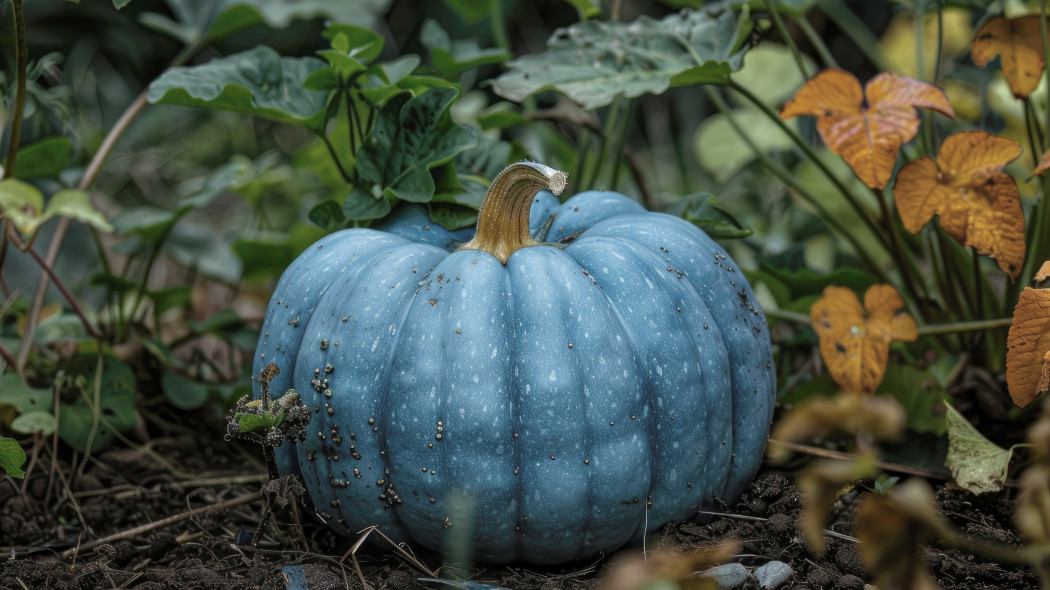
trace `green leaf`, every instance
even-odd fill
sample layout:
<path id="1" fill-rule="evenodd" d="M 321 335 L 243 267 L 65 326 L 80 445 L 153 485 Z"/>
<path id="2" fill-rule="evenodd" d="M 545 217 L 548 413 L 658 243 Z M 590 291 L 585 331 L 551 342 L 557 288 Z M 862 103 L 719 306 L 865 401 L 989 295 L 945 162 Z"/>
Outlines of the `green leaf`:
<path id="1" fill-rule="evenodd" d="M 41 211 L 43 196 L 34 186 L 14 179 L 0 181 L 0 211 L 13 223 L 20 233 L 27 237 L 32 236 L 45 223 L 53 217 L 65 217 L 83 222 L 103 231 L 109 232 L 113 231 L 113 227 L 107 219 L 93 207 L 86 192 L 74 189 L 59 189 L 48 201 L 46 207 Z"/>
<path id="2" fill-rule="evenodd" d="M 787 14 L 794 17 L 798 17 L 802 16 L 817 3 L 817 0 L 773 0 L 772 4 L 777 12 Z M 740 1 L 738 0 L 731 3 L 734 8 L 738 8 L 744 6 L 748 6 L 752 9 L 758 11 L 767 11 L 768 7 L 765 0 L 754 0 Z"/>
<path id="3" fill-rule="evenodd" d="M 184 285 L 180 285 L 162 289 L 146 291 L 146 294 L 154 304 L 153 314 L 158 316 L 170 309 L 191 305 L 193 296 L 191 287 Z"/>
<path id="4" fill-rule="evenodd" d="M 475 40 L 453 40 L 436 20 L 428 19 L 423 25 L 420 35 L 420 42 L 430 50 L 430 58 L 431 64 L 443 78 L 454 81 L 463 72 L 472 68 L 491 63 L 497 63 L 509 59 L 510 55 L 502 49 L 481 49 Z"/>
<path id="5" fill-rule="evenodd" d="M 565 0 L 570 4 L 576 8 L 582 21 L 601 16 L 602 12 L 598 0 Z"/>
<path id="6" fill-rule="evenodd" d="M 780 106 L 785 100 L 794 95 L 806 81 L 802 74 L 790 49 L 781 43 L 765 42 L 749 50 L 744 60 L 744 66 L 732 75 L 732 80 L 737 84 L 749 90 L 768 106 L 775 108 Z M 803 54 L 802 57 L 808 71 L 815 72 L 818 68 L 812 59 Z M 742 106 L 756 107 L 734 93 L 733 98 L 739 100 Z"/>
<path id="7" fill-rule="evenodd" d="M 390 212 L 391 208 L 389 200 L 383 196 L 376 197 L 359 189 L 352 189 L 344 201 L 341 212 L 345 219 L 355 221 L 362 221 L 382 218 Z"/>
<path id="8" fill-rule="evenodd" d="M 208 385 L 195 381 L 187 379 L 170 371 L 165 371 L 161 378 L 161 383 L 165 396 L 173 406 L 183 410 L 190 410 L 198 408 L 204 405 L 208 398 Z"/>
<path id="9" fill-rule="evenodd" d="M 259 46 L 254 49 L 211 61 L 199 66 L 170 68 L 151 84 L 148 96 L 149 102 L 199 107 L 253 115 L 316 129 L 323 121 L 328 93 L 303 89 L 303 81 L 312 73 L 325 66 L 324 62 L 314 57 L 282 57 L 274 50 L 266 46 Z"/>
<path id="10" fill-rule="evenodd" d="M 38 224 L 41 224 L 52 217 L 66 217 L 83 223 L 105 232 L 112 232 L 114 228 L 101 212 L 94 208 L 86 191 L 72 189 L 61 189 L 50 197 Z"/>
<path id="11" fill-rule="evenodd" d="M 907 417 L 907 427 L 914 432 L 923 433 L 931 433 L 938 436 L 943 436 L 947 428 L 945 417 L 946 405 L 952 398 L 943 388 L 930 370 L 921 370 L 903 363 L 889 363 L 884 378 L 877 391 L 879 394 L 892 395 L 898 399 L 905 410 Z"/>
<path id="12" fill-rule="evenodd" d="M 135 396 L 136 380 L 130 368 L 116 357 L 104 355 L 99 394 L 99 407 L 94 408 L 96 371 L 98 360 L 94 355 L 83 355 L 75 358 L 67 369 L 67 374 L 75 384 L 76 399 L 72 404 L 64 403 L 59 405 L 58 435 L 69 445 L 80 452 L 87 451 L 90 438 L 92 451 L 97 451 L 111 444 L 115 436 L 113 430 L 123 433 L 131 430 L 136 425 L 135 410 Z M 92 437 L 96 408 L 99 414 L 98 429 Z"/>
<path id="13" fill-rule="evenodd" d="M 950 470 L 955 481 L 959 486 L 975 494 L 1000 491 L 1003 487 L 1014 448 L 1004 449 L 988 440 L 979 432 L 951 405 L 947 405 L 946 421 L 949 444 L 946 465 Z"/>
<path id="14" fill-rule="evenodd" d="M 61 313 L 41 320 L 33 340 L 34 344 L 43 345 L 64 341 L 71 341 L 78 342 L 89 338 L 87 332 L 79 317 L 71 313 Z"/>
<path id="15" fill-rule="evenodd" d="M 280 424 L 283 420 L 284 416 L 284 412 L 280 412 L 274 416 L 267 413 L 237 413 L 234 418 L 238 421 L 239 432 L 243 433 L 267 429 Z"/>
<path id="16" fill-rule="evenodd" d="M 188 207 L 173 211 L 151 206 L 144 205 L 124 208 L 112 221 L 116 232 L 123 235 L 135 235 L 141 237 L 146 242 L 155 244 L 164 234 L 168 232 L 177 220 L 190 210 Z"/>
<path id="17" fill-rule="evenodd" d="M 11 405 L 19 414 L 34 411 L 51 412 L 53 407 L 53 394 L 50 390 L 32 388 L 25 384 L 20 377 L 11 371 L 0 376 L 0 391 L 2 395 L 0 399 L 0 405 Z"/>
<path id="18" fill-rule="evenodd" d="M 714 239 L 737 239 L 750 236 L 754 231 L 744 227 L 719 201 L 709 194 L 705 193 L 700 193 L 686 196 L 667 208 L 665 212 L 682 218 L 694 224 Z"/>
<path id="19" fill-rule="evenodd" d="M 112 0 L 113 5 L 117 10 L 121 9 L 130 3 L 133 0 Z"/>
<path id="20" fill-rule="evenodd" d="M 429 206 L 429 215 L 432 221 L 451 231 L 476 225 L 478 214 L 477 208 L 450 203 L 431 203 Z"/>
<path id="21" fill-rule="evenodd" d="M 332 199 L 327 199 L 318 203 L 311 208 L 308 213 L 308 219 L 319 227 L 329 232 L 344 227 L 347 219 L 344 215 L 341 205 Z"/>
<path id="22" fill-rule="evenodd" d="M 384 13 L 390 0 L 297 0 L 293 2 L 286 0 L 166 0 L 177 20 L 173 21 L 166 16 L 150 12 L 141 14 L 140 21 L 145 27 L 173 36 L 187 45 L 201 39 L 213 41 L 226 37 L 241 30 L 263 24 L 276 29 L 286 28 L 293 20 L 324 18 L 341 23 L 371 26 L 378 15 Z"/>
<path id="23" fill-rule="evenodd" d="M 740 135 L 730 122 L 729 116 L 736 124 L 764 154 L 776 151 L 786 151 L 795 147 L 793 140 L 773 121 L 763 113 L 755 109 L 735 109 L 729 113 L 716 113 L 706 118 L 698 127 L 693 140 L 694 153 L 701 167 L 720 181 L 726 181 L 746 165 L 758 157 L 752 148 Z M 789 127 L 797 128 L 797 121 L 793 119 L 785 122 Z"/>
<path id="24" fill-rule="evenodd" d="M 659 94 L 672 87 L 695 84 L 727 84 L 730 73 L 740 68 L 744 51 L 737 47 L 743 33 L 735 15 L 726 9 L 676 13 L 657 21 L 645 16 L 632 23 L 590 21 L 559 30 L 548 40 L 548 50 L 544 53 L 525 56 L 508 63 L 510 70 L 493 82 L 495 92 L 503 97 L 520 102 L 528 96 L 546 89 L 556 89 L 588 109 L 609 105 L 617 95 L 635 97 L 648 93 Z"/>
<path id="25" fill-rule="evenodd" d="M 760 270 L 757 274 L 759 278 L 767 275 L 789 287 L 791 291 L 790 299 L 797 299 L 807 296 L 819 296 L 827 286 L 834 285 L 848 287 L 859 293 L 864 292 L 877 281 L 868 273 L 856 267 L 840 267 L 829 273 L 818 273 L 806 268 L 795 270 L 788 270 L 764 261 L 760 265 Z"/>
<path id="26" fill-rule="evenodd" d="M 471 24 L 477 23 L 486 18 L 490 15 L 490 0 L 444 0 L 444 3 L 450 8 L 466 23 Z"/>
<path id="27" fill-rule="evenodd" d="M 12 179 L 0 180 L 0 213 L 11 222 L 20 233 L 28 237 L 38 226 L 38 220 L 43 208 L 43 194 L 34 186 L 20 180 Z"/>
<path id="28" fill-rule="evenodd" d="M 69 138 L 62 136 L 43 139 L 21 148 L 18 153 L 15 171 L 18 178 L 28 179 L 33 178 L 55 178 L 70 162 L 73 152 L 73 145 Z"/>
<path id="29" fill-rule="evenodd" d="M 215 228 L 197 223 L 184 222 L 175 225 L 163 245 L 162 251 L 175 262 L 187 268 L 194 269 L 201 274 L 218 281 L 231 285 L 239 281 L 243 268 L 240 260 L 233 252 L 230 240 Z"/>
<path id="30" fill-rule="evenodd" d="M 7 437 L 0 436 L 0 470 L 12 477 L 20 479 L 24 478 L 25 474 L 21 467 L 25 464 L 27 458 L 25 452 L 15 440 Z"/>
<path id="31" fill-rule="evenodd" d="M 233 246 L 234 251 L 242 261 L 245 271 L 241 279 L 249 283 L 257 284 L 270 279 L 278 277 L 294 260 L 299 253 L 298 249 L 285 242 L 267 242 L 251 240 L 237 240 Z M 326 201 L 338 214 L 340 219 L 343 219 L 339 205 L 333 201 Z M 330 229 L 318 223 L 324 229 Z M 311 221 L 317 222 L 311 217 Z"/>
<path id="32" fill-rule="evenodd" d="M 525 123 L 528 119 L 513 107 L 511 103 L 501 102 L 488 109 L 479 115 L 478 120 L 483 130 L 498 129 L 504 129 Z"/>
<path id="33" fill-rule="evenodd" d="M 53 414 L 49 412 L 37 411 L 32 411 L 21 414 L 11 422 L 11 429 L 16 432 L 24 434 L 31 434 L 34 432 L 39 432 L 44 435 L 50 435 L 55 431 L 56 423 Z"/>
<path id="34" fill-rule="evenodd" d="M 433 196 L 436 188 L 429 169 L 449 161 L 459 153 L 473 146 L 476 142 L 471 132 L 453 122 L 448 110 L 459 95 L 458 90 L 450 88 L 436 88 L 412 98 L 401 95 L 393 98 L 381 111 L 372 133 L 357 155 L 356 169 L 363 182 L 372 185 L 371 192 L 375 201 L 381 196 L 415 202 L 428 202 Z M 344 213 L 350 219 L 357 219 L 348 214 L 344 202 Z M 347 200 L 355 199 L 356 189 Z"/>

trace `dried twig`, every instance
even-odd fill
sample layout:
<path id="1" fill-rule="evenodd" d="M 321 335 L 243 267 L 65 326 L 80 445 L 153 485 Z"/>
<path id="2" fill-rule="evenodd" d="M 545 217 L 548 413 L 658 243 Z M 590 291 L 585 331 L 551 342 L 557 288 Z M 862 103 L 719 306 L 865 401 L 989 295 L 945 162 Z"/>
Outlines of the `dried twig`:
<path id="1" fill-rule="evenodd" d="M 86 550 L 121 539 L 131 538 L 150 531 L 167 526 L 206 512 L 219 511 L 260 500 L 262 496 L 261 491 L 237 497 L 226 501 L 197 508 L 150 523 L 129 529 L 80 545 L 61 554 L 62 558 L 74 556 L 81 550 Z"/>

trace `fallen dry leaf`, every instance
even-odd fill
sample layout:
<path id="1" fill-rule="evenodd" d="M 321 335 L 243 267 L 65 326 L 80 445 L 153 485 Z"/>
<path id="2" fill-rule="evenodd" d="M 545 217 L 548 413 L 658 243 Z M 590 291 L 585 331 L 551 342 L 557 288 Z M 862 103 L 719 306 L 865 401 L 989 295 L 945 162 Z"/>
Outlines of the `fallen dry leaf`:
<path id="1" fill-rule="evenodd" d="M 1001 170 L 1020 155 L 1021 147 L 1016 141 L 979 131 L 952 134 L 944 140 L 936 161 L 927 156 L 904 165 L 898 173 L 893 192 L 899 214 L 905 228 L 915 234 L 935 215 L 939 216 L 941 228 L 964 246 L 974 246 L 979 253 L 994 258 L 1001 269 L 1016 278 L 1021 269 L 1025 254 L 1024 216 L 1015 179 Z"/>
<path id="2" fill-rule="evenodd" d="M 1040 175 L 1047 170 L 1050 166 L 1050 150 L 1046 150 L 1040 158 L 1040 160 L 1030 176 L 1033 177 Z"/>
<path id="3" fill-rule="evenodd" d="M 1035 287 L 1026 287 L 1021 293 L 1014 311 L 1013 321 L 1009 331 L 1007 345 L 1007 384 L 1011 397 L 1016 405 L 1024 407 L 1041 393 L 1050 390 L 1050 285 L 1045 284 L 1050 276 L 1050 261 L 1044 263 L 1034 280 Z"/>
<path id="4" fill-rule="evenodd" d="M 691 551 L 681 552 L 663 548 L 641 555 L 631 554 L 625 551 L 608 566 L 608 574 L 602 579 L 601 590 L 639 590 L 666 586 L 672 588 L 687 587 L 691 590 L 715 590 L 719 587 L 716 580 L 696 577 L 696 572 L 726 563 L 740 550 L 740 542 L 734 539 L 729 539 L 719 544 Z"/>
<path id="5" fill-rule="evenodd" d="M 874 576 L 876 585 L 880 588 L 905 588 L 915 590 L 932 590 L 940 588 L 929 575 L 922 552 L 935 532 L 944 532 L 945 527 L 938 524 L 938 513 L 933 492 L 925 481 L 919 478 L 912 478 L 905 482 L 894 486 L 884 495 L 871 494 L 857 508 L 853 533 L 860 541 L 860 554 L 866 570 Z"/>
<path id="6" fill-rule="evenodd" d="M 833 460 L 815 461 L 800 472 L 795 481 L 802 500 L 803 512 L 799 520 L 799 528 L 807 544 L 814 553 L 821 554 L 825 547 L 824 530 L 831 508 L 841 495 L 851 489 L 851 484 L 859 480 L 874 478 L 878 474 L 877 459 L 873 453 L 864 453 L 849 461 Z"/>
<path id="7" fill-rule="evenodd" d="M 822 356 L 834 381 L 845 391 L 857 393 L 873 393 L 881 382 L 888 362 L 889 345 L 892 340 L 911 341 L 917 339 L 917 326 L 913 318 L 905 313 L 898 313 L 904 306 L 903 300 L 895 288 L 885 284 L 871 286 L 866 293 L 863 307 L 853 290 L 832 285 L 825 289 L 821 297 L 812 307 L 810 313 L 813 327 L 818 336 Z"/>
<path id="8" fill-rule="evenodd" d="M 870 80 L 863 92 L 858 80 L 850 73 L 835 69 L 826 69 L 811 78 L 781 110 L 780 116 L 785 119 L 800 115 L 818 116 L 817 126 L 823 140 L 830 149 L 844 158 L 861 180 L 871 188 L 882 189 L 890 179 L 900 147 L 916 135 L 920 121 L 916 111 L 917 107 L 928 108 L 954 118 L 954 112 L 943 91 L 935 86 L 891 73 L 882 73 Z"/>
<path id="9" fill-rule="evenodd" d="M 1014 95 L 1019 98 L 1027 97 L 1039 84 L 1045 63 L 1040 20 L 1040 15 L 1028 15 L 1009 19 L 1001 17 L 992 18 L 979 29 L 972 46 L 971 57 L 975 64 L 982 68 L 997 55 L 1001 58 L 1002 71 Z"/>
<path id="10" fill-rule="evenodd" d="M 895 439 L 902 433 L 907 421 L 905 410 L 896 397 L 841 394 L 831 397 L 815 397 L 798 404 L 777 421 L 770 436 L 772 442 L 767 448 L 767 454 L 772 464 L 781 463 L 791 455 L 787 447 L 776 444 L 777 441 L 794 442 L 804 442 L 814 439 L 826 439 L 837 434 L 845 433 L 855 435 L 861 434 L 875 440 Z"/>

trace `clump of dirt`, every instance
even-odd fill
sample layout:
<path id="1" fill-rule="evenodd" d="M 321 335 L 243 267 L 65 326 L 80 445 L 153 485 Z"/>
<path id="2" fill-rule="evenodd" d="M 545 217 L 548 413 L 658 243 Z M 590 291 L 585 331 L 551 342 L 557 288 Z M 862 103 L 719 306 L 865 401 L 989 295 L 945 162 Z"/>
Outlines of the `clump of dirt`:
<path id="1" fill-rule="evenodd" d="M 22 490 L 9 479 L 0 482 L 6 489 L 0 501 L 0 588 L 89 590 L 98 588 L 179 589 L 284 589 L 297 580 L 315 589 L 362 588 L 360 575 L 371 588 L 432 589 L 452 587 L 422 579 L 430 576 L 378 542 L 356 552 L 360 572 L 345 554 L 352 544 L 302 514 L 302 535 L 287 512 L 266 528 L 255 546 L 250 545 L 262 512 L 260 489 L 266 469 L 247 449 L 187 433 L 180 437 L 156 440 L 143 450 L 112 449 L 90 459 L 83 470 L 60 463 L 54 475 L 49 470 L 50 458 L 41 457 Z M 646 550 L 661 547 L 687 551 L 709 547 L 734 537 L 742 546 L 732 560 L 752 569 L 774 560 L 788 564 L 793 572 L 781 588 L 859 590 L 872 580 L 863 567 L 851 529 L 854 506 L 868 491 L 859 485 L 838 499 L 827 525 L 827 548 L 820 556 L 810 553 L 798 529 L 802 500 L 785 473 L 762 473 L 738 502 L 716 513 L 703 513 L 698 521 L 673 523 L 646 539 Z M 443 567 L 441 555 L 419 550 L 416 559 L 437 574 L 515 590 L 579 590 L 599 588 L 610 571 L 611 555 L 545 569 L 519 563 L 464 571 Z M 925 556 L 934 577 L 943 587 L 965 587 L 969 590 L 1036 587 L 1039 581 L 1028 568 L 999 563 L 955 548 L 929 547 Z M 942 486 L 937 497 L 944 517 L 967 536 L 1019 546 L 1020 540 L 1011 523 L 1013 504 L 1005 494 L 978 496 Z M 619 553 L 641 556 L 643 548 L 635 545 Z M 753 577 L 740 588 L 759 588 Z"/>

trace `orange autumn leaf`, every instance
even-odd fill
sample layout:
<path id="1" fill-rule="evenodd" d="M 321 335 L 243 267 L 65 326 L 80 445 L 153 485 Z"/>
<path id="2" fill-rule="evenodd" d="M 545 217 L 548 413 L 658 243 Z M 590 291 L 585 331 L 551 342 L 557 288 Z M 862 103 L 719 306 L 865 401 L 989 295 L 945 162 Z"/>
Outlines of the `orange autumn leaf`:
<path id="1" fill-rule="evenodd" d="M 1032 177 L 1040 175 L 1047 170 L 1050 166 L 1050 150 L 1047 150 L 1041 157 L 1038 164 L 1032 173 Z"/>
<path id="2" fill-rule="evenodd" d="M 913 341 L 918 337 L 917 326 L 913 318 L 905 313 L 898 313 L 904 306 L 904 301 L 894 287 L 884 284 L 871 286 L 865 294 L 863 307 L 857 296 L 851 289 L 835 286 L 826 287 L 820 299 L 812 306 L 810 313 L 813 327 L 818 336 L 821 354 L 834 381 L 845 391 L 856 393 L 873 393 L 881 382 L 888 362 L 889 345 L 892 340 Z"/>
<path id="3" fill-rule="evenodd" d="M 1050 390 L 1050 261 L 1046 261 L 1036 275 L 1032 287 L 1027 287 L 1021 292 L 1015 311 L 1007 342 L 1007 384 L 1011 397 L 1016 405 L 1023 407 L 1041 393 Z"/>
<path id="4" fill-rule="evenodd" d="M 1028 15 L 1010 19 L 997 17 L 988 20 L 978 31 L 971 50 L 971 57 L 975 64 L 982 68 L 997 55 L 1001 58 L 1002 71 L 1014 95 L 1019 98 L 1027 97 L 1038 86 L 1045 64 L 1040 19 L 1040 15 Z"/>
<path id="5" fill-rule="evenodd" d="M 1001 170 L 1020 155 L 1021 147 L 1016 141 L 979 131 L 955 133 L 944 140 L 936 161 L 927 156 L 907 164 L 898 172 L 893 191 L 898 211 L 905 228 L 915 234 L 935 215 L 939 215 L 941 228 L 964 246 L 974 246 L 980 254 L 994 258 L 1001 269 L 1016 278 L 1024 261 L 1025 251 L 1024 216 L 1015 179 Z"/>
<path id="6" fill-rule="evenodd" d="M 833 151 L 843 157 L 862 181 L 869 187 L 878 189 L 884 187 L 890 179 L 900 147 L 916 135 L 920 122 L 916 107 L 929 108 L 953 118 L 954 113 L 943 91 L 935 86 L 891 73 L 883 73 L 870 80 L 863 92 L 858 80 L 850 73 L 835 69 L 826 69 L 807 81 L 794 97 L 783 106 L 779 115 L 784 119 L 800 115 L 818 116 L 817 126 L 824 143 Z"/>

